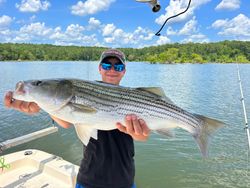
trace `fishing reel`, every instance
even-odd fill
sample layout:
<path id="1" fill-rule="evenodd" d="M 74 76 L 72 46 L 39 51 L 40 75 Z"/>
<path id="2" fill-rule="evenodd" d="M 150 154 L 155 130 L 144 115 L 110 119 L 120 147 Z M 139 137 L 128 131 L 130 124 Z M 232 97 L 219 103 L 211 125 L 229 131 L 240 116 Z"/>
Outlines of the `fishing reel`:
<path id="1" fill-rule="evenodd" d="M 161 5 L 159 4 L 158 0 L 135 0 L 138 2 L 145 3 L 149 3 L 149 4 L 151 7 L 153 12 L 157 12 L 161 9 Z"/>

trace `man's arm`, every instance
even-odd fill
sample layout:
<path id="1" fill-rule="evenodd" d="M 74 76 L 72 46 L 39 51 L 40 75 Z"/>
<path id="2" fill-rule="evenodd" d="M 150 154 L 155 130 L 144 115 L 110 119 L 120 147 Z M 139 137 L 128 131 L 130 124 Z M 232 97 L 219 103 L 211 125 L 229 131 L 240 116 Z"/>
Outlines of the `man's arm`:
<path id="1" fill-rule="evenodd" d="M 32 102 L 28 102 L 17 100 L 13 100 L 13 92 L 9 91 L 10 92 L 7 92 L 4 98 L 4 105 L 8 108 L 12 108 L 21 112 L 23 112 L 30 115 L 33 114 L 38 113 L 40 110 L 40 108 L 36 103 Z M 57 118 L 51 115 L 50 115 L 53 120 L 59 124 L 57 125 L 59 125 L 64 128 L 68 128 L 72 125 L 70 123 Z"/>
<path id="2" fill-rule="evenodd" d="M 131 136 L 134 140 L 141 141 L 145 141 L 148 139 L 150 132 L 150 130 L 147 125 L 145 121 L 141 119 L 138 119 L 136 115 L 132 114 L 125 116 L 125 125 L 124 125 L 119 122 L 116 125 L 117 127 L 120 131 L 125 133 L 131 135 Z"/>
<path id="3" fill-rule="evenodd" d="M 50 115 L 53 120 L 59 125 L 64 128 L 68 128 L 71 127 L 72 124 L 70 123 L 55 117 L 51 115 Z"/>

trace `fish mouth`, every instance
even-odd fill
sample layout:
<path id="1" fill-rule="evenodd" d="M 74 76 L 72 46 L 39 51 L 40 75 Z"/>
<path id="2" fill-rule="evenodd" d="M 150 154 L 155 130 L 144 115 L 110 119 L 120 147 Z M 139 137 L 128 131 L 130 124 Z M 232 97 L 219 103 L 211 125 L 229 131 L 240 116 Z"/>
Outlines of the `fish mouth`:
<path id="1" fill-rule="evenodd" d="M 16 84 L 15 93 L 19 95 L 24 95 L 25 93 L 25 88 L 24 90 L 25 86 L 24 88 L 25 85 L 23 81 L 20 81 Z"/>

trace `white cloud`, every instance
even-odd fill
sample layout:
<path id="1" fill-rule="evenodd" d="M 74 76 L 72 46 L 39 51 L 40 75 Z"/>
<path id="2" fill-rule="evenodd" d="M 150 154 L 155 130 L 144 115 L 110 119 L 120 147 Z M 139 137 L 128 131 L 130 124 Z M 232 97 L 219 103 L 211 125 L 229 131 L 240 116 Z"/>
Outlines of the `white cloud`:
<path id="1" fill-rule="evenodd" d="M 12 18 L 8 16 L 4 15 L 0 17 L 0 28 L 4 28 L 8 27 L 11 23 L 12 22 Z"/>
<path id="2" fill-rule="evenodd" d="M 93 45 L 97 43 L 98 41 L 95 34 L 88 35 L 84 34 L 85 28 L 86 27 L 76 24 L 71 24 L 66 28 L 65 32 L 63 31 L 62 31 L 61 27 L 56 27 L 53 32 L 53 33 L 49 38 L 53 40 L 56 45 Z"/>
<path id="3" fill-rule="evenodd" d="M 212 25 L 213 28 L 218 29 L 222 29 L 217 33 L 220 35 L 224 36 L 228 36 L 238 40 L 250 40 L 250 18 L 242 14 L 239 14 L 239 15 L 232 19 L 231 20 L 227 19 L 223 20 L 219 20 L 215 21 Z"/>
<path id="4" fill-rule="evenodd" d="M 182 42 L 184 43 L 189 42 L 200 42 L 198 43 L 208 42 L 209 40 L 206 35 L 205 35 L 201 33 L 200 32 L 198 28 L 198 23 L 195 16 L 193 16 L 193 18 L 187 22 L 185 24 L 180 30 L 173 30 L 172 27 L 168 27 L 166 34 L 168 35 L 179 36 L 179 37 L 182 36 L 186 37 L 179 42 Z"/>
<path id="5" fill-rule="evenodd" d="M 177 33 L 177 31 L 174 31 L 172 27 L 169 26 L 167 29 L 167 35 L 176 35 Z"/>
<path id="6" fill-rule="evenodd" d="M 216 20 L 212 25 L 213 28 L 217 28 L 224 27 L 227 25 L 228 21 L 228 19 L 224 20 Z"/>
<path id="7" fill-rule="evenodd" d="M 91 17 L 88 22 L 89 26 L 88 24 L 87 30 L 92 30 L 97 29 L 101 26 L 101 22 L 93 17 Z"/>
<path id="8" fill-rule="evenodd" d="M 200 34 L 199 31 L 199 29 L 197 27 L 198 23 L 195 16 L 193 16 L 193 18 L 185 23 L 185 24 L 179 31 L 177 30 L 173 30 L 173 28 L 172 27 L 168 27 L 167 30 L 166 34 L 169 35 L 190 35 L 188 36 Z"/>
<path id="9" fill-rule="evenodd" d="M 170 0 L 169 5 L 170 6 L 167 6 L 165 10 L 167 12 L 163 15 L 162 15 L 155 20 L 156 23 L 161 25 L 162 24 L 163 24 L 168 17 L 173 16 L 179 13 L 184 11 L 187 7 L 189 0 L 184 0 L 180 1 L 174 0 Z M 179 22 L 183 21 L 189 18 L 194 15 L 194 11 L 200 7 L 200 6 L 209 2 L 211 0 L 192 0 L 188 11 L 181 15 L 168 21 L 168 23 L 172 23 Z"/>
<path id="10" fill-rule="evenodd" d="M 103 36 L 108 36 L 112 34 L 116 28 L 114 25 L 115 24 L 108 24 L 104 26 L 102 33 Z"/>
<path id="11" fill-rule="evenodd" d="M 83 16 L 87 15 L 94 14 L 101 11 L 106 10 L 109 8 L 110 4 L 114 2 L 116 0 L 86 0 L 85 2 L 79 1 L 78 0 L 77 4 L 72 6 L 71 9 L 71 13 L 75 15 Z"/>
<path id="12" fill-rule="evenodd" d="M 181 42 L 186 43 L 190 42 L 197 43 L 197 42 L 200 43 L 208 43 L 210 41 L 205 35 L 201 34 L 195 34 L 188 36 L 188 37 L 181 41 Z"/>
<path id="13" fill-rule="evenodd" d="M 126 32 L 123 30 L 119 28 L 118 28 L 113 24 L 108 24 L 103 26 L 103 29 L 104 27 L 106 32 L 105 32 L 103 41 L 109 45 L 115 45 L 115 47 L 134 46 L 142 46 L 145 42 L 153 39 L 154 33 L 151 31 L 147 29 L 141 28 L 143 27 L 138 27 L 132 32 Z"/>
<path id="14" fill-rule="evenodd" d="M 146 41 L 152 40 L 152 39 L 155 35 L 153 32 L 142 28 L 142 27 L 139 26 L 134 32 L 133 35 L 136 37 L 138 37 L 138 39 Z"/>
<path id="15" fill-rule="evenodd" d="M 105 37 L 104 40 L 104 42 L 109 43 L 113 43 L 115 39 L 114 37 Z"/>
<path id="16" fill-rule="evenodd" d="M 69 36 L 73 37 L 77 37 L 81 36 L 83 31 L 84 31 L 84 27 L 79 25 L 80 24 L 73 24 L 69 25 L 66 29 L 65 34 L 67 34 Z"/>
<path id="17" fill-rule="evenodd" d="M 6 36 L 11 34 L 11 31 L 8 29 L 2 29 L 4 30 L 0 30 L 0 36 L 3 35 L 4 36 L 5 35 Z"/>
<path id="18" fill-rule="evenodd" d="M 19 23 L 23 24 L 19 29 L 15 30 L 11 30 L 7 27 L 0 30 L 0 42 L 7 42 L 44 43 L 60 45 L 66 45 L 89 46 L 99 46 L 122 47 L 143 47 L 152 45 L 152 41 L 155 45 L 158 38 L 153 38 L 155 35 L 153 31 L 147 28 L 137 27 L 131 31 L 126 31 L 118 27 L 112 23 L 104 24 L 98 20 L 92 17 L 85 25 L 74 24 L 70 24 L 64 28 L 60 26 L 56 27 L 52 27 L 47 25 L 43 22 L 25 23 Z M 171 41 L 166 37 L 161 37 L 161 41 L 160 39 L 157 44 L 161 44 Z M 4 17 L 1 17 L 1 20 L 8 20 Z M 2 22 L 6 26 L 6 21 Z M 90 28 L 94 29 L 95 28 L 94 32 Z M 33 16 L 31 20 L 35 18 Z"/>
<path id="19" fill-rule="evenodd" d="M 32 16 L 28 18 L 30 19 L 24 19 L 18 20 L 14 23 L 21 24 L 21 25 L 33 23 L 36 19 L 36 15 L 32 15 Z"/>
<path id="20" fill-rule="evenodd" d="M 197 27 L 196 29 L 197 25 L 197 21 L 194 16 L 192 19 L 185 24 L 183 28 L 179 31 L 179 35 L 191 35 L 192 33 L 196 33 L 197 31 Z"/>
<path id="21" fill-rule="evenodd" d="M 36 15 L 34 15 L 29 18 L 29 19 L 31 22 L 35 20 L 36 19 Z"/>
<path id="22" fill-rule="evenodd" d="M 19 11 L 24 12 L 37 12 L 41 10 L 48 10 L 48 9 L 50 6 L 50 2 L 46 1 L 48 0 L 43 1 L 39 0 L 22 0 L 20 5 L 16 3 L 16 7 L 17 9 L 18 7 Z"/>
<path id="23" fill-rule="evenodd" d="M 12 42 L 11 38 L 12 39 L 11 35 L 12 37 L 12 32 L 9 28 L 9 27 L 11 23 L 14 19 L 11 18 L 11 17 L 4 15 L 0 17 L 0 42 Z"/>
<path id="24" fill-rule="evenodd" d="M 48 27 L 44 22 L 39 22 L 23 25 L 19 30 L 15 30 L 9 31 L 7 29 L 3 30 L 0 30 L 0 42 L 20 42 L 43 43 L 47 43 L 59 45 L 68 45 L 91 46 L 95 45 L 102 46 L 107 46 L 107 45 L 115 47 L 133 46 L 136 47 L 145 45 L 145 42 L 152 40 L 154 35 L 152 31 L 145 29 L 141 27 L 137 27 L 134 31 L 130 32 L 126 32 L 122 29 L 117 27 L 113 24 L 103 24 L 98 20 L 93 18 L 89 20 L 88 24 L 84 26 L 77 24 L 71 24 L 66 27 L 65 30 L 60 27 Z M 93 33 L 88 30 L 89 26 L 98 26 L 96 32 L 102 33 L 106 33 L 104 37 L 100 36 L 97 36 L 97 33 Z M 106 30 L 103 29 L 106 28 Z"/>
<path id="25" fill-rule="evenodd" d="M 216 7 L 215 9 L 218 10 L 234 10 L 240 8 L 240 0 L 222 0 Z"/>
<path id="26" fill-rule="evenodd" d="M 63 38 L 61 38 L 55 41 L 54 44 L 59 45 L 77 45 L 82 46 L 80 45 L 88 46 L 92 46 L 98 43 L 98 41 L 95 34 L 89 36 L 85 35 L 81 35 L 83 36 L 76 38 L 71 38 L 66 36 L 68 35 L 63 35 Z"/>
<path id="27" fill-rule="evenodd" d="M 22 26 L 18 31 L 12 31 L 13 38 L 13 42 L 25 42 L 34 41 L 38 41 L 43 42 L 41 41 L 46 41 L 51 34 L 52 34 L 53 30 L 53 29 L 50 28 L 45 26 L 45 23 L 35 22 L 37 23 L 30 23 L 32 24 Z"/>
<path id="28" fill-rule="evenodd" d="M 26 25 L 20 28 L 20 33 L 27 34 L 31 36 L 43 36 L 41 37 L 47 36 L 52 33 L 52 29 L 45 26 L 45 23 L 36 22 L 38 23 L 33 23 L 29 25 Z"/>
<path id="29" fill-rule="evenodd" d="M 64 38 L 65 34 L 64 35 L 61 29 L 61 27 L 57 27 L 53 30 L 55 31 L 49 36 L 49 39 L 55 40 Z"/>
<path id="30" fill-rule="evenodd" d="M 157 45 L 161 45 L 166 44 L 171 42 L 171 41 L 168 37 L 164 36 L 159 36 L 159 38 L 156 43 Z"/>
<path id="31" fill-rule="evenodd" d="M 71 24 L 67 26 L 65 30 L 64 30 L 60 27 L 51 28 L 46 26 L 45 23 L 36 22 L 38 23 L 34 23 L 27 25 L 25 25 L 18 30 L 19 31 L 12 31 L 11 38 L 12 36 L 11 42 L 23 42 L 42 43 L 42 42 L 55 44 L 58 45 L 76 45 L 89 46 L 97 44 L 98 42 L 97 38 L 95 34 L 88 35 L 84 34 L 85 28 L 85 27 L 78 24 Z"/>

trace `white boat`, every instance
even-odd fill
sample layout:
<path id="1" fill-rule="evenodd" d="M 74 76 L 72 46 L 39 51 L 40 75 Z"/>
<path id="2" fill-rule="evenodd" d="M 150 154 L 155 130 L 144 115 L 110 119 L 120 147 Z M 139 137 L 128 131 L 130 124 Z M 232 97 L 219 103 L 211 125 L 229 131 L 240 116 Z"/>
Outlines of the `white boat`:
<path id="1" fill-rule="evenodd" d="M 25 188 L 71 188 L 75 187 L 76 181 L 76 177 L 78 172 L 79 166 L 73 164 L 69 162 L 64 160 L 60 157 L 47 153 L 43 151 L 32 149 L 20 151 L 2 156 L 2 159 L 4 159 L 4 164 L 8 165 L 8 168 L 0 169 L 0 188 Z"/>

